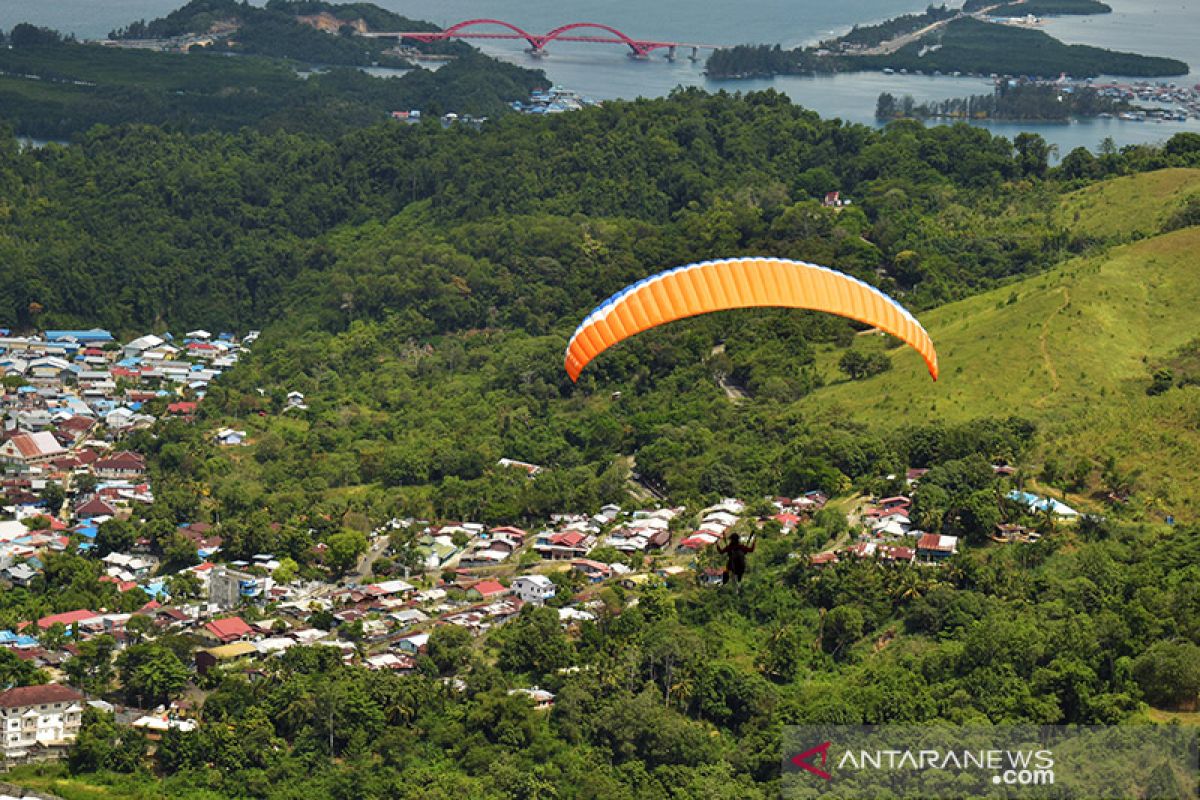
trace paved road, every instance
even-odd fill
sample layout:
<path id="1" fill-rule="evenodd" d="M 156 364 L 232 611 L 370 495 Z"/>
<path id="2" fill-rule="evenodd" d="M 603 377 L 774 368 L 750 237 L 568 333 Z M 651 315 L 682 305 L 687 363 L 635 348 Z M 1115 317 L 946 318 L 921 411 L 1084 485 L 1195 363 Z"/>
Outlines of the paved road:
<path id="1" fill-rule="evenodd" d="M 389 546 L 390 541 L 388 536 L 383 536 L 370 545 L 368 551 L 360 557 L 356 571 L 354 574 L 354 582 L 361 584 L 371 573 L 374 562 L 385 553 Z"/>
<path id="2" fill-rule="evenodd" d="M 953 21 L 966 16 L 971 16 L 981 19 L 995 9 L 1005 5 L 1027 2 L 1024 0 L 1012 0 L 1012 2 L 1000 2 L 968 14 L 960 13 L 952 17 L 938 21 L 912 32 L 901 35 L 864 51 L 860 51 L 857 55 L 888 55 L 913 42 L 920 40 L 929 34 Z"/>

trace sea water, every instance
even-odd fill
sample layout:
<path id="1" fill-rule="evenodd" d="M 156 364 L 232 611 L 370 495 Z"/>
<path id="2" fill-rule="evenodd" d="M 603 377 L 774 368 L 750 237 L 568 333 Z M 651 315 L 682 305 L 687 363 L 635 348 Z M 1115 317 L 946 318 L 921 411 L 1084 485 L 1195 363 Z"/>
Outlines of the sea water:
<path id="1" fill-rule="evenodd" d="M 839 35 L 851 27 L 921 10 L 929 3 L 918 0 L 844 0 L 835 4 L 820 0 L 742 0 L 716 3 L 685 0 L 608 0 L 602 3 L 564 2 L 560 0 L 374 0 L 377 4 L 416 19 L 426 19 L 444 27 L 466 19 L 499 18 L 538 34 L 571 22 L 604 22 L 635 38 L 717 45 L 768 43 L 792 47 Z M 880 92 L 913 96 L 918 103 L 991 92 L 992 83 L 984 78 L 863 73 L 816 76 L 779 76 L 772 79 L 710 80 L 703 74 L 704 49 L 699 63 L 688 60 L 689 50 L 681 49 L 670 63 L 661 49 L 646 61 L 630 59 L 624 46 L 554 42 L 543 59 L 524 53 L 525 42 L 474 40 L 487 53 L 521 65 L 543 69 L 551 81 L 597 100 L 663 96 L 678 86 L 699 86 L 709 90 L 745 91 L 774 88 L 824 116 L 873 125 L 875 104 Z M 1160 79 L 1187 87 L 1200 83 L 1200 0 L 1108 0 L 1114 14 L 1048 19 L 1042 29 L 1064 41 L 1182 59 L 1193 67 L 1191 75 Z M 81 38 L 98 38 L 132 21 L 163 16 L 183 0 L 0 0 L 0 28 L 27 21 L 74 33 Z M 1160 142 L 1179 130 L 1200 132 L 1200 119 L 1177 122 L 1139 122 L 1093 118 L 1070 123 L 1006 122 L 977 123 L 1009 138 L 1024 130 L 1038 132 L 1065 154 L 1078 145 L 1094 149 L 1108 136 L 1119 145 Z"/>

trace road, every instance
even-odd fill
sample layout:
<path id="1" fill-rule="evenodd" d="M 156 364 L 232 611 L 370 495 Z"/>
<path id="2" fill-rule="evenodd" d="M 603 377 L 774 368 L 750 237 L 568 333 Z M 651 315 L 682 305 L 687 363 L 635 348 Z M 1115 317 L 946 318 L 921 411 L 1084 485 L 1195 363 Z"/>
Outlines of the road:
<path id="1" fill-rule="evenodd" d="M 374 562 L 387 551 L 390 541 L 389 536 L 381 536 L 369 546 L 368 551 L 360 557 L 353 579 L 355 583 L 362 584 L 371 573 Z"/>
<path id="2" fill-rule="evenodd" d="M 932 32 L 962 17 L 971 16 L 980 19 L 1001 6 L 1027 2 L 1024 0 L 1012 0 L 1012 2 L 1002 2 L 991 5 L 969 14 L 961 13 L 949 18 L 938 21 L 914 31 L 881 43 L 875 47 L 860 51 L 854 55 L 872 56 L 892 54 L 903 47 L 923 38 Z"/>
<path id="3" fill-rule="evenodd" d="M 741 403 L 749 399 L 748 393 L 741 387 L 729 381 L 725 373 L 718 371 L 717 376 L 719 385 L 724 392 L 728 400 L 736 405 Z M 725 352 L 725 344 L 721 343 L 713 347 L 711 351 L 711 356 L 716 356 Z"/>

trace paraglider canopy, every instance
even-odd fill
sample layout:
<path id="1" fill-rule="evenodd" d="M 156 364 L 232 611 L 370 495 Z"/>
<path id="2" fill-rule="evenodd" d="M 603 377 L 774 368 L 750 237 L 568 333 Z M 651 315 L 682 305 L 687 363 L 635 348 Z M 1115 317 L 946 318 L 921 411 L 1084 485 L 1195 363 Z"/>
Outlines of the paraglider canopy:
<path id="1" fill-rule="evenodd" d="M 914 316 L 886 294 L 851 276 L 818 265 L 784 259 L 747 257 L 695 263 L 664 271 L 626 287 L 595 308 L 581 323 L 568 344 L 564 366 L 574 382 L 588 363 L 607 348 L 642 331 L 676 320 L 715 311 L 752 307 L 787 307 L 827 312 L 868 324 L 905 342 L 922 356 L 933 380 L 938 378 L 937 354 L 930 337 Z"/>

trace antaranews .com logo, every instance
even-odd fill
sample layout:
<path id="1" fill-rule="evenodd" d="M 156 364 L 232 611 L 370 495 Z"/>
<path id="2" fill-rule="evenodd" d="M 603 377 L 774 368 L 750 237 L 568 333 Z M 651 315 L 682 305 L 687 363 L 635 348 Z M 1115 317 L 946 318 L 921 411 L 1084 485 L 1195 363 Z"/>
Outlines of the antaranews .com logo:
<path id="1" fill-rule="evenodd" d="M 1160 798 L 1164 800 L 1195 800 L 1197 783 L 1197 729 L 1178 726 L 1088 726 L 1013 726 L 969 727 L 935 725 L 927 726 L 795 726 L 784 729 L 783 793 L 785 798 L 829 796 L 842 798 L 909 797 L 933 800 L 965 797 L 1053 798 Z"/>

